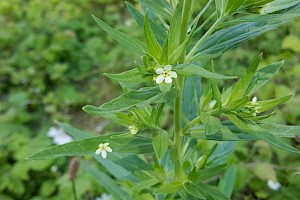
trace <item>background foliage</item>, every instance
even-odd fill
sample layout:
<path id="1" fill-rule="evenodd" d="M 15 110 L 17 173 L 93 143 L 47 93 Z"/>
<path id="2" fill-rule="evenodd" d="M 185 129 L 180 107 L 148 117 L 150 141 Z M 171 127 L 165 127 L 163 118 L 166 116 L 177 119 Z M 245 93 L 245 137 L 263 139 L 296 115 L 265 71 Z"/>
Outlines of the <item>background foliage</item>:
<path id="1" fill-rule="evenodd" d="M 47 131 L 53 124 L 53 119 L 71 121 L 78 127 L 84 127 L 93 130 L 102 119 L 91 120 L 81 110 L 82 105 L 89 104 L 99 104 L 112 97 L 118 92 L 115 86 L 102 77 L 101 73 L 108 70 L 110 73 L 123 71 L 133 65 L 130 61 L 135 59 L 126 60 L 132 55 L 114 42 L 111 38 L 98 28 L 90 14 L 94 14 L 116 28 L 135 36 L 140 36 L 136 25 L 129 18 L 123 1 L 104 0 L 42 1 L 36 0 L 1 0 L 0 5 L 0 21 L 1 25 L 0 34 L 0 148 L 0 199 L 68 199 L 72 194 L 71 184 L 68 178 L 68 158 L 54 160 L 29 162 L 23 159 L 30 154 L 53 144 L 47 136 Z M 217 71 L 225 70 L 227 74 L 241 75 L 254 57 L 264 51 L 263 66 L 283 59 L 286 61 L 282 71 L 274 79 L 272 84 L 268 84 L 258 95 L 259 100 L 283 96 L 291 93 L 295 96 L 277 111 L 277 115 L 267 120 L 287 124 L 300 124 L 300 109 L 298 105 L 300 101 L 300 21 L 298 20 L 279 28 L 226 53 L 216 61 Z M 228 173 L 236 173 L 236 182 L 232 182 L 234 192 L 233 199 L 300 199 L 300 177 L 292 174 L 299 169 L 300 163 L 298 155 L 291 154 L 272 148 L 264 142 L 259 141 L 251 143 L 238 143 L 234 154 L 229 157 L 233 167 Z M 76 181 L 79 195 L 84 199 L 92 199 L 104 191 L 81 167 Z M 273 191 L 266 185 L 269 178 L 276 178 L 284 186 L 278 191 Z M 204 152 L 213 146 L 214 142 L 203 141 L 202 147 Z M 291 141 L 294 146 L 299 148 L 299 141 Z"/>

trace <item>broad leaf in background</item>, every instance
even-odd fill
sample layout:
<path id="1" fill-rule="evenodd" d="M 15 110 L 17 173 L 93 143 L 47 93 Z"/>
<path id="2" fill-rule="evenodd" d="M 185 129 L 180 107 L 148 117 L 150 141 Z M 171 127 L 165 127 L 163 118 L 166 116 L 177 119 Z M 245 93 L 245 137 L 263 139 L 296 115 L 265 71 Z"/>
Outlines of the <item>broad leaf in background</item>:
<path id="1" fill-rule="evenodd" d="M 95 20 L 100 27 L 105 31 L 125 48 L 130 51 L 132 51 L 141 55 L 145 54 L 147 51 L 145 45 L 145 44 L 133 37 L 123 33 L 117 30 L 112 28 L 109 26 L 104 22 L 95 16 L 93 15 L 94 20 Z"/>
<path id="2" fill-rule="evenodd" d="M 218 186 L 219 191 L 220 191 L 224 194 L 229 198 L 230 198 L 232 193 L 234 189 L 236 178 L 236 174 L 237 174 L 235 165 L 230 165 L 232 166 L 228 167 L 224 175 L 220 180 Z"/>

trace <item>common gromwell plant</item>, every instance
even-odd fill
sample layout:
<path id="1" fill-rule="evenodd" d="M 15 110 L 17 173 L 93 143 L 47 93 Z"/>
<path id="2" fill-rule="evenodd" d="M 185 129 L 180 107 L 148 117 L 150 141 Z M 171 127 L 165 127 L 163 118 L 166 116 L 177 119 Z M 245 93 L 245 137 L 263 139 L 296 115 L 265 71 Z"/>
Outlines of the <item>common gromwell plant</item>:
<path id="1" fill-rule="evenodd" d="M 127 49 L 139 54 L 141 58 L 133 69 L 119 74 L 104 74 L 109 78 L 119 82 L 124 90 L 124 94 L 100 106 L 87 105 L 82 108 L 85 112 L 107 118 L 112 122 L 125 127 L 123 133 L 106 134 L 95 137 L 64 123 L 57 123 L 74 137 L 76 141 L 46 149 L 29 156 L 29 159 L 50 159 L 62 156 L 78 156 L 93 155 L 106 173 L 85 161 L 83 165 L 110 194 L 116 199 L 230 199 L 229 187 L 214 187 L 218 176 L 225 170 L 230 168 L 226 165 L 228 156 L 233 150 L 234 142 L 218 143 L 205 152 L 201 148 L 201 140 L 230 141 L 263 140 L 280 149 L 299 154 L 299 150 L 285 143 L 280 137 L 294 137 L 299 133 L 300 127 L 296 127 L 267 123 L 260 121 L 274 114 L 272 109 L 290 99 L 291 94 L 280 98 L 264 100 L 257 99 L 254 95 L 283 65 L 283 60 L 258 69 L 263 54 L 255 58 L 241 78 L 216 73 L 217 66 L 212 61 L 228 50 L 267 31 L 275 29 L 281 24 L 292 20 L 300 15 L 300 1 L 266 0 L 209 0 L 200 10 L 196 9 L 199 2 L 195 0 L 138 0 L 141 10 L 127 2 L 128 11 L 144 31 L 144 42 L 112 28 L 96 16 L 92 16 L 100 27 Z M 227 88 L 219 88 L 218 79 L 229 80 L 235 84 Z M 167 127 L 161 125 L 163 115 L 174 122 Z M 164 115 L 171 108 L 172 112 Z M 204 27 L 210 28 L 204 32 Z"/>

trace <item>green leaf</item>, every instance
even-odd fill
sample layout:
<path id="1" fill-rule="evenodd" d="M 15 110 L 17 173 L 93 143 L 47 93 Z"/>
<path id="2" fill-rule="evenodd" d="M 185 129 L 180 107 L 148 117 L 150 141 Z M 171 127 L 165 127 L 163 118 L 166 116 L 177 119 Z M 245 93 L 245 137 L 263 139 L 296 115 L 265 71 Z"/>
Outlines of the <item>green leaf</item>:
<path id="1" fill-rule="evenodd" d="M 89 163 L 83 162 L 81 162 L 86 171 L 90 173 L 91 175 L 99 185 L 103 187 L 107 191 L 116 199 L 124 200 L 128 200 L 132 199 L 127 192 L 117 185 L 113 179 Z"/>
<path id="2" fill-rule="evenodd" d="M 134 69 L 117 74 L 113 74 L 105 73 L 103 74 L 113 80 L 124 82 L 146 82 L 151 81 L 153 80 L 153 76 L 144 74 L 140 72 L 137 68 Z"/>
<path id="3" fill-rule="evenodd" d="M 93 14 L 92 16 L 99 26 L 105 31 L 114 39 L 127 49 L 127 50 L 132 51 L 141 55 L 143 55 L 148 52 L 147 51 L 144 43 L 143 43 L 135 38 L 121 32 L 117 30 L 112 28 L 104 22 L 95 16 Z"/>
<path id="4" fill-rule="evenodd" d="M 125 2 L 129 12 L 130 12 L 131 16 L 135 19 L 137 23 L 140 27 L 144 27 L 144 15 L 141 14 L 131 3 L 127 2 Z M 162 27 L 154 22 L 150 19 L 149 20 L 151 28 L 153 31 L 155 35 L 158 39 L 164 41 L 166 37 L 166 33 Z"/>
<path id="5" fill-rule="evenodd" d="M 54 122 L 61 128 L 65 130 L 64 131 L 71 135 L 75 140 L 80 140 L 90 138 L 92 137 L 92 135 L 79 129 L 75 128 L 68 124 L 57 121 Z"/>
<path id="6" fill-rule="evenodd" d="M 189 176 L 190 180 L 200 182 L 205 181 L 213 177 L 218 176 L 223 172 L 225 167 L 226 167 L 226 164 L 222 164 L 220 165 L 216 165 L 216 166 L 203 169 L 197 171 L 197 173 L 191 177 L 189 174 Z"/>
<path id="7" fill-rule="evenodd" d="M 200 66 L 197 65 L 192 63 L 187 63 L 189 64 L 182 64 L 175 67 L 174 68 L 174 69 L 178 74 L 186 76 L 198 75 L 205 78 L 222 79 L 231 79 L 238 78 L 235 76 L 227 76 L 214 73 L 206 70 Z"/>
<path id="8" fill-rule="evenodd" d="M 300 1 L 298 0 L 276 0 L 274 1 L 269 3 L 268 6 L 264 7 L 261 12 L 263 14 L 273 13 L 274 12 L 289 8 L 295 5 L 300 3 Z"/>
<path id="9" fill-rule="evenodd" d="M 170 23 L 170 27 L 168 37 L 169 44 L 168 47 L 170 55 L 174 52 L 175 49 L 177 49 L 180 43 L 180 34 L 182 17 L 183 3 L 183 2 L 184 1 L 180 0 L 177 5 L 175 10 L 174 15 Z"/>
<path id="10" fill-rule="evenodd" d="M 195 188 L 207 199 L 212 200 L 230 200 L 226 196 L 215 188 L 215 187 L 207 185 L 203 183 L 197 181 L 192 183 Z"/>
<path id="11" fill-rule="evenodd" d="M 150 0 L 135 0 L 140 3 L 146 7 L 153 11 L 157 14 L 168 19 L 169 21 L 172 18 L 174 10 L 170 4 L 163 0 L 158 0 L 154 1 Z"/>
<path id="12" fill-rule="evenodd" d="M 251 81 L 251 85 L 253 85 L 250 92 L 249 91 L 249 95 L 251 95 L 255 93 L 257 91 L 271 79 L 274 75 L 283 65 L 284 61 L 280 61 L 267 66 L 257 71 Z"/>
<path id="13" fill-rule="evenodd" d="M 219 18 L 224 15 L 226 9 L 227 3 L 228 0 L 215 0 L 215 2 L 217 13 Z"/>
<path id="14" fill-rule="evenodd" d="M 176 89 L 172 89 L 168 92 L 166 92 L 162 93 L 157 87 L 152 87 L 148 88 L 142 88 L 139 90 L 133 90 L 118 97 L 98 107 L 90 105 L 84 106 L 83 109 L 85 112 L 96 115 L 103 115 L 112 114 L 124 111 L 134 106 L 140 107 L 153 103 L 165 103 L 172 100 L 176 98 L 178 94 L 178 90 Z"/>
<path id="15" fill-rule="evenodd" d="M 273 99 L 262 101 L 260 101 L 256 103 L 257 107 L 257 111 L 260 112 L 264 112 L 269 110 L 285 102 L 290 99 L 293 95 L 289 95 L 287 96 L 282 97 L 274 99 Z"/>
<path id="16" fill-rule="evenodd" d="M 217 118 L 213 116 L 211 116 L 208 114 L 203 112 L 200 114 L 200 118 L 205 127 L 206 131 L 206 134 L 211 135 L 216 133 L 220 130 L 221 124 L 220 120 Z"/>
<path id="17" fill-rule="evenodd" d="M 168 133 L 165 131 L 163 130 L 158 133 L 155 134 L 153 138 L 153 145 L 154 151 L 155 151 L 157 156 L 161 159 L 166 153 L 168 151 L 169 137 Z"/>
<path id="18" fill-rule="evenodd" d="M 184 191 L 197 199 L 201 199 L 206 200 L 206 197 L 202 194 L 202 190 L 201 189 L 200 190 L 198 186 L 192 183 L 188 184 L 185 184 L 183 188 Z"/>
<path id="19" fill-rule="evenodd" d="M 184 114 L 187 118 L 187 119 L 191 121 L 192 120 L 196 117 L 197 117 L 199 109 L 199 103 L 201 95 L 201 77 L 197 76 L 188 76 L 190 77 L 186 77 L 184 88 L 183 99 L 183 110 Z"/>
<path id="20" fill-rule="evenodd" d="M 158 42 L 150 26 L 148 14 L 148 11 L 145 16 L 144 23 L 144 32 L 146 40 L 146 41 L 150 54 L 156 58 L 157 59 L 159 59 L 161 57 L 162 51 L 161 47 Z"/>
<path id="21" fill-rule="evenodd" d="M 177 192 L 183 187 L 183 183 L 179 181 L 175 181 L 170 183 L 165 183 L 160 187 L 156 190 L 153 192 L 157 193 L 168 194 L 173 194 Z"/>
<path id="22" fill-rule="evenodd" d="M 97 149 L 99 144 L 102 143 L 109 142 L 110 146 L 113 150 L 113 152 L 142 154 L 149 153 L 153 153 L 152 140 L 147 138 L 138 136 L 134 136 L 131 134 L 114 134 L 112 135 L 107 135 L 90 138 L 78 141 L 71 142 L 66 144 L 54 146 L 40 151 L 29 156 L 27 159 L 37 160 L 50 159 L 65 156 L 79 156 L 90 155 L 94 154 Z"/>
<path id="23" fill-rule="evenodd" d="M 131 190 L 136 191 L 142 190 L 144 189 L 148 189 L 152 187 L 152 186 L 157 184 L 160 183 L 160 180 L 156 178 L 150 178 L 152 179 L 145 180 L 141 182 L 134 185 L 131 189 Z"/>
<path id="24" fill-rule="evenodd" d="M 250 66 L 244 74 L 236 84 L 233 89 L 227 103 L 228 106 L 231 106 L 234 101 L 244 98 L 247 94 L 248 96 L 247 92 L 246 92 L 251 82 L 251 81 L 255 74 L 257 70 L 259 64 L 262 58 L 262 54 L 260 54 L 260 55 L 256 57 Z"/>
<path id="25" fill-rule="evenodd" d="M 230 198 L 232 193 L 234 189 L 236 178 L 237 173 L 236 171 L 236 167 L 233 165 L 231 165 L 226 171 L 224 175 L 220 180 L 218 186 L 219 191 L 220 191 L 224 194 L 229 198 Z"/>
<path id="26" fill-rule="evenodd" d="M 241 6 L 246 0 L 229 0 L 227 3 L 226 10 L 226 14 L 231 15 L 235 13 Z"/>
<path id="27" fill-rule="evenodd" d="M 250 121 L 248 121 L 244 120 L 244 121 L 233 115 L 227 115 L 227 116 L 238 128 L 242 130 L 246 133 L 251 134 L 271 144 L 280 149 L 291 152 L 295 153 L 299 153 L 300 151 L 297 149 L 287 144 L 264 129 L 255 124 Z"/>

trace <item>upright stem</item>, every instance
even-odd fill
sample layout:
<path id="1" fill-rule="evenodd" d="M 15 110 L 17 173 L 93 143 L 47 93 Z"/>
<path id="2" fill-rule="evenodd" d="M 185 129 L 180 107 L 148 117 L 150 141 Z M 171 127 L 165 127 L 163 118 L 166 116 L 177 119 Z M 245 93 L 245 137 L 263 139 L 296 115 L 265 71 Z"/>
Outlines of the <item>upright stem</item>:
<path id="1" fill-rule="evenodd" d="M 174 135 L 174 146 L 175 144 L 174 153 L 174 179 L 179 180 L 184 180 L 185 176 L 185 173 L 183 167 L 183 156 L 182 152 L 183 144 L 182 123 L 182 107 L 183 89 L 185 80 L 184 77 L 179 76 L 177 81 L 176 82 L 176 86 L 179 90 L 179 94 L 177 98 L 175 99 L 174 116 L 174 122 L 175 126 Z M 181 26 L 180 39 L 180 43 L 183 43 L 186 38 L 188 29 L 189 21 L 191 14 L 192 0 L 185 0 L 184 5 L 184 9 L 183 9 Z M 178 63 L 183 63 L 185 59 L 185 54 L 183 54 L 183 56 L 179 59 Z"/>

